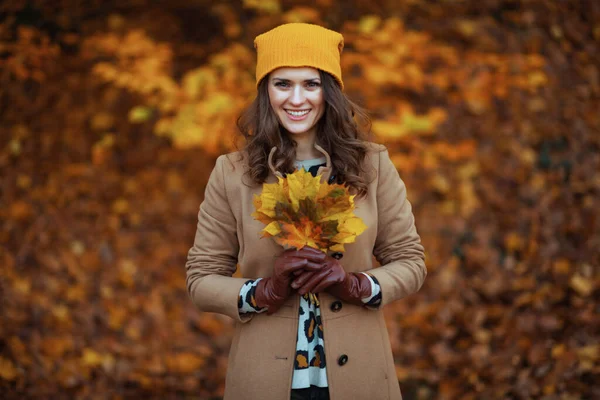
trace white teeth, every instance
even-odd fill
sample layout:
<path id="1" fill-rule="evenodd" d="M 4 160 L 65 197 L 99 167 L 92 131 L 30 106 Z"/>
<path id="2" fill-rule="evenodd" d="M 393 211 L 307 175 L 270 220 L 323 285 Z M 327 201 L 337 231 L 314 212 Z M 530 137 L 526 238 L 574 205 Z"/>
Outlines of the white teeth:
<path id="1" fill-rule="evenodd" d="M 296 111 L 286 110 L 286 112 L 293 116 L 302 116 L 307 114 L 310 110 L 298 111 Z"/>

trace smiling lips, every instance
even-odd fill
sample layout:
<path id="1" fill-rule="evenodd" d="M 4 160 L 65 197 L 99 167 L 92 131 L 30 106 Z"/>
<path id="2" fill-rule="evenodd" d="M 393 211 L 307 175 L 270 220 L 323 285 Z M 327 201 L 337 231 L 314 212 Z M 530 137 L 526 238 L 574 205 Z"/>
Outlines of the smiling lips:
<path id="1" fill-rule="evenodd" d="M 299 111 L 293 110 L 289 110 L 285 110 L 290 119 L 296 121 L 303 120 L 306 116 L 311 110 L 303 110 Z"/>

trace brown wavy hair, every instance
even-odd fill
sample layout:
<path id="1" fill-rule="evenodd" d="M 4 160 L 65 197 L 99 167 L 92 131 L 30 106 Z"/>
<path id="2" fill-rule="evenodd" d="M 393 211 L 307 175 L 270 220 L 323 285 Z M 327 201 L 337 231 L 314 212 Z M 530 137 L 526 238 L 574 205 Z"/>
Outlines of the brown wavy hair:
<path id="1" fill-rule="evenodd" d="M 319 70 L 325 105 L 324 113 L 317 123 L 317 143 L 329 153 L 337 183 L 346 184 L 359 197 L 366 195 L 368 186 L 368 172 L 365 168 L 364 161 L 368 150 L 366 142 L 370 136 L 371 122 L 365 110 L 350 100 L 342 91 L 338 83 L 329 73 Z M 244 151 L 248 157 L 248 170 L 246 174 L 257 184 L 263 184 L 269 174 L 268 156 L 272 146 L 277 146 L 279 151 L 274 154 L 273 163 L 278 172 L 293 173 L 296 150 L 296 145 L 279 122 L 270 104 L 268 89 L 269 75 L 259 82 L 256 98 L 242 113 L 237 120 L 238 129 L 246 140 Z"/>

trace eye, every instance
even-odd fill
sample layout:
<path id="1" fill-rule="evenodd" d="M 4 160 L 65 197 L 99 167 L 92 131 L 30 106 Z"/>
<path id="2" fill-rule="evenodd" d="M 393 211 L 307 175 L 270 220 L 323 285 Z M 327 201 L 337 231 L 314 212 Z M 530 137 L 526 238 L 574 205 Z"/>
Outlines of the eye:
<path id="1" fill-rule="evenodd" d="M 278 81 L 274 83 L 274 86 L 277 87 L 284 87 L 284 88 L 289 86 L 289 84 L 287 82 L 283 81 Z"/>
<path id="2" fill-rule="evenodd" d="M 307 85 L 309 88 L 313 88 L 320 87 L 320 82 L 314 81 L 310 81 L 312 82 L 308 82 Z"/>

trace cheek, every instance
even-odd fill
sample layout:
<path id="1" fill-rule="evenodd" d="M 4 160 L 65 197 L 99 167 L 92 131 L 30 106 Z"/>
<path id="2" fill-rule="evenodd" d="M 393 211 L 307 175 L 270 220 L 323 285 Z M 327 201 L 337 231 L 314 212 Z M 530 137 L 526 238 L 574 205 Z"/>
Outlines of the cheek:
<path id="1" fill-rule="evenodd" d="M 278 111 L 277 110 L 280 106 L 285 100 L 285 97 L 280 93 L 274 91 L 270 91 L 269 94 L 269 99 L 270 103 L 274 110 Z"/>
<path id="2" fill-rule="evenodd" d="M 323 97 L 322 92 L 318 92 L 320 93 L 311 93 L 311 95 L 307 96 L 307 99 L 311 102 L 314 107 L 318 108 L 322 108 L 323 106 Z"/>
<path id="3" fill-rule="evenodd" d="M 315 109 L 317 109 L 318 113 L 317 118 L 320 118 L 324 112 L 324 103 L 322 97 L 323 96 L 317 96 L 313 99 L 311 99 L 311 103 L 312 103 Z"/>

